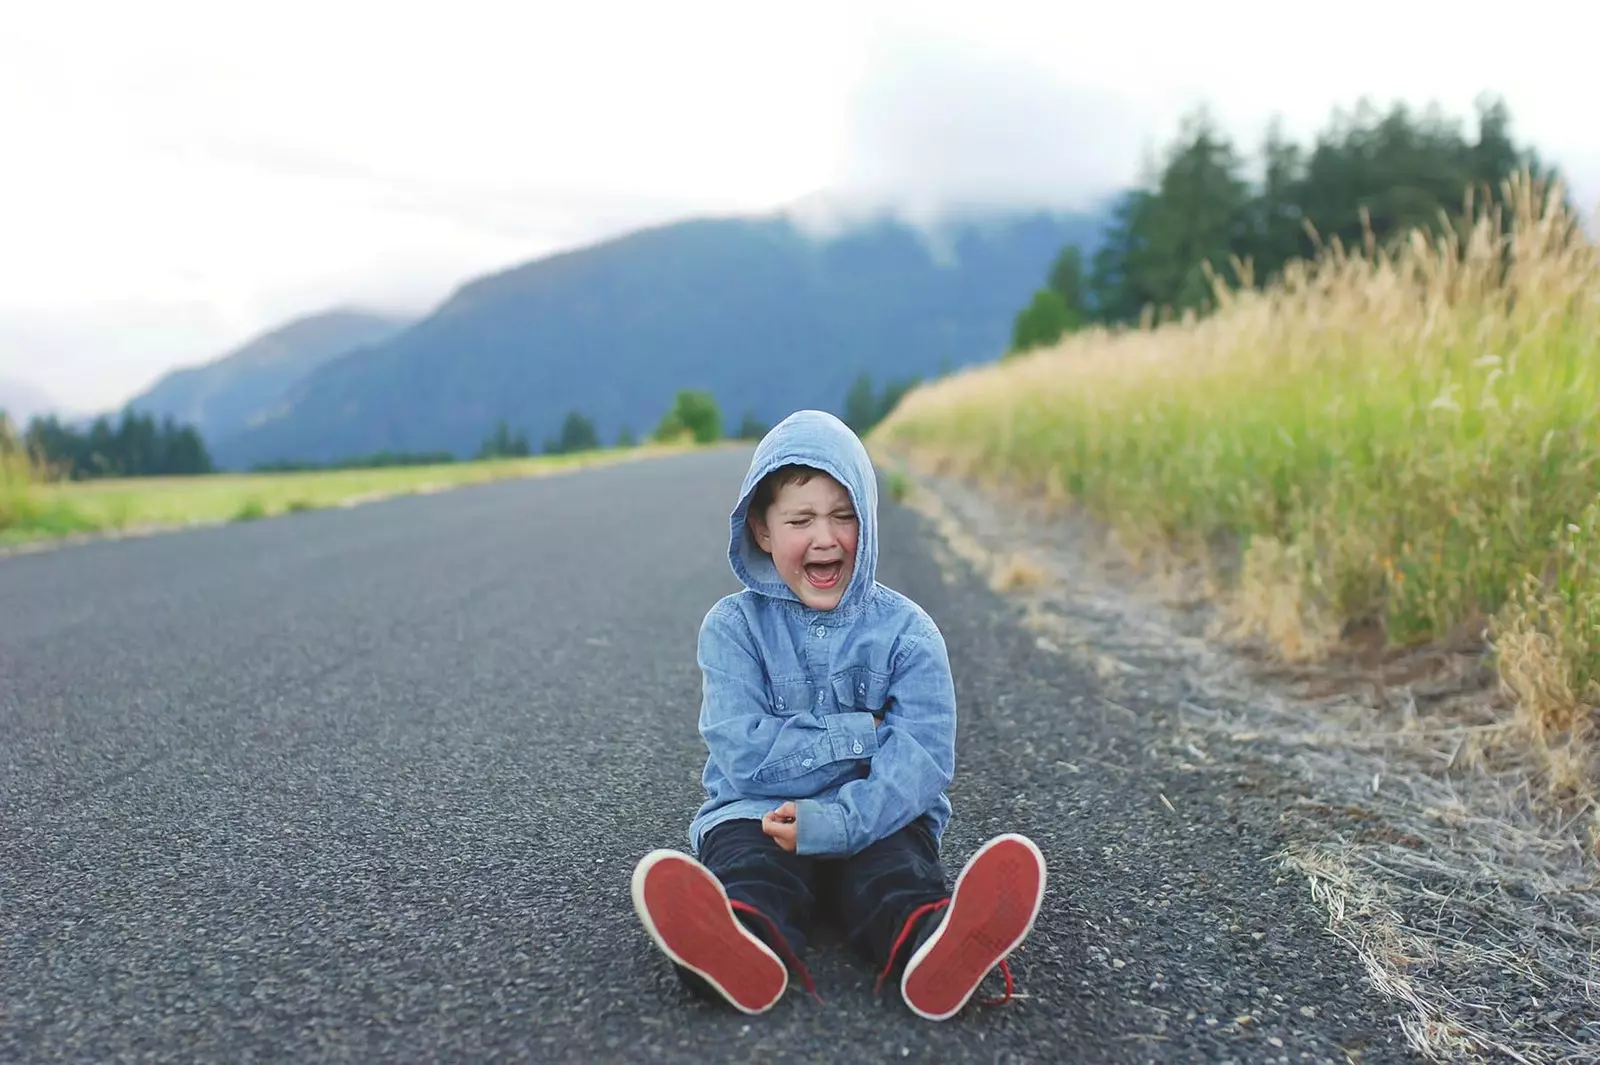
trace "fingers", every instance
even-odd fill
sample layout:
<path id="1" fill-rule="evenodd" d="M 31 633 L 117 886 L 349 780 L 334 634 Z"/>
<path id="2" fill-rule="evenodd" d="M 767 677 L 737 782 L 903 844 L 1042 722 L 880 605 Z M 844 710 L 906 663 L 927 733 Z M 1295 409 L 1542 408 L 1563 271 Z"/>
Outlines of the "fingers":
<path id="1" fill-rule="evenodd" d="M 782 850 L 792 853 L 796 851 L 798 829 L 793 802 L 789 802 L 764 815 L 762 819 L 762 831 L 774 840 Z"/>
<path id="2" fill-rule="evenodd" d="M 792 822 L 775 825 L 773 831 L 769 833 L 782 850 L 793 853 L 797 845 L 797 825 Z"/>

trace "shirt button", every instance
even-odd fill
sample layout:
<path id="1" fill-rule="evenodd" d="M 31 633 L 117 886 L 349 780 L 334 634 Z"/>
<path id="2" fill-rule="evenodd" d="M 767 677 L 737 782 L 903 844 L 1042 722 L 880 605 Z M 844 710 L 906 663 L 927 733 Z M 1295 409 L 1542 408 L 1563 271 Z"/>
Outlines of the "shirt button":
<path id="1" fill-rule="evenodd" d="M 809 769 L 813 764 L 813 760 L 809 758 L 803 760 L 802 766 Z"/>
<path id="2" fill-rule="evenodd" d="M 826 628 L 822 626 L 818 626 L 815 631 L 816 636 L 820 638 L 826 636 Z"/>
<path id="3" fill-rule="evenodd" d="M 859 741 L 854 744 L 853 749 L 854 754 L 861 754 L 863 751 L 863 747 Z"/>

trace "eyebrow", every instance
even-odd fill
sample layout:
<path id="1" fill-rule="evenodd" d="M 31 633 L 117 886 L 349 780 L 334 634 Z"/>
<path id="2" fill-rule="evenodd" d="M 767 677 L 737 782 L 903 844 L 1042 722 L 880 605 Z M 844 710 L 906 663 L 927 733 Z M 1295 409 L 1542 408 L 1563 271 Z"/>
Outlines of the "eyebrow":
<path id="1" fill-rule="evenodd" d="M 790 516 L 796 516 L 813 515 L 817 513 L 815 508 L 808 504 L 790 508 L 782 508 L 781 513 Z M 855 509 L 853 505 L 846 503 L 828 509 L 832 513 L 844 511 L 849 511 L 853 513 Z"/>

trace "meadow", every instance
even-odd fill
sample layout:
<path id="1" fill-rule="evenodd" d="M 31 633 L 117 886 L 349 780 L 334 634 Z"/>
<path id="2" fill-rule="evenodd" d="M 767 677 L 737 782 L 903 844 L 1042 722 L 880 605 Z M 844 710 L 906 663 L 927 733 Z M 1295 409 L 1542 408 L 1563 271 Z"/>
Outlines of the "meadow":
<path id="1" fill-rule="evenodd" d="M 17 450 L 0 448 L 0 547 L 69 536 L 265 518 L 296 511 L 346 505 L 399 494 L 423 492 L 513 478 L 537 477 L 658 454 L 679 445 L 651 445 L 642 447 L 559 455 L 378 468 L 67 481 L 49 481 Z"/>
<path id="2" fill-rule="evenodd" d="M 1257 638 L 1290 662 L 1316 662 L 1345 651 L 1358 633 L 1390 650 L 1467 639 L 1490 651 L 1509 707 L 1506 725 L 1541 753 L 1546 784 L 1556 792 L 1591 794 L 1597 777 L 1592 740 L 1600 697 L 1600 255 L 1558 193 L 1524 179 L 1507 183 L 1505 210 L 1475 207 L 1437 235 L 1417 231 L 1390 247 L 1329 245 L 1266 286 L 1251 286 L 1248 264 L 1233 264 L 1237 285 L 1215 277 L 1213 313 L 1116 330 L 1094 327 L 1069 334 L 1060 343 L 958 374 L 913 391 L 877 429 L 874 439 L 916 460 L 1082 509 L 1138 551 L 1156 551 L 1206 568 L 1239 634 Z"/>

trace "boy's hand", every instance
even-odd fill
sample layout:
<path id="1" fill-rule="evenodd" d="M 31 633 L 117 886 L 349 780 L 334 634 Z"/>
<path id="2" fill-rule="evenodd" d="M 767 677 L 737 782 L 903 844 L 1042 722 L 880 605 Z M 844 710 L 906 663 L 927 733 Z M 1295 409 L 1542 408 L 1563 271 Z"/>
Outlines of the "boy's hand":
<path id="1" fill-rule="evenodd" d="M 780 848 L 789 853 L 794 853 L 797 845 L 796 805 L 791 801 L 764 815 L 762 823 L 763 831 L 777 842 Z"/>

